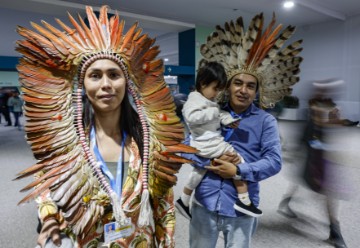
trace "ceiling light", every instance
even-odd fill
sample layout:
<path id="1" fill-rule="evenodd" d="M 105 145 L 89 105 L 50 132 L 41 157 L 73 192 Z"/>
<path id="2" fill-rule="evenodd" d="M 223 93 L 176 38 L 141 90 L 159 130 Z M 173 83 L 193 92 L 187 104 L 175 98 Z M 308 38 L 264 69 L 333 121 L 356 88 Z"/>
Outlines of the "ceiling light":
<path id="1" fill-rule="evenodd" d="M 292 1 L 285 1 L 283 5 L 284 8 L 290 8 L 294 7 L 294 2 Z"/>
<path id="2" fill-rule="evenodd" d="M 168 58 L 164 58 L 164 61 L 167 62 L 170 60 Z"/>

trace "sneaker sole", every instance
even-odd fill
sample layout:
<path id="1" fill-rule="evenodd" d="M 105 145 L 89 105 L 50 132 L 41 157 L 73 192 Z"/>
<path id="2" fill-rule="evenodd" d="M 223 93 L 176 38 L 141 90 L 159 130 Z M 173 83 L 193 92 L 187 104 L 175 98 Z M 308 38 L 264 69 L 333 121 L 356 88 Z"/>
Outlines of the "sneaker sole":
<path id="1" fill-rule="evenodd" d="M 191 220 L 190 216 L 186 213 L 184 209 L 176 202 L 175 205 L 176 208 L 179 213 L 184 217 L 189 220 Z"/>
<path id="2" fill-rule="evenodd" d="M 346 244 L 342 243 L 337 243 L 336 241 L 329 238 L 326 240 L 324 241 L 329 244 L 338 248 L 347 248 Z"/>
<path id="3" fill-rule="evenodd" d="M 246 210 L 242 208 L 240 208 L 235 204 L 234 203 L 234 207 L 237 211 L 253 217 L 259 217 L 263 215 L 262 213 L 260 214 L 256 214 L 250 211 Z"/>

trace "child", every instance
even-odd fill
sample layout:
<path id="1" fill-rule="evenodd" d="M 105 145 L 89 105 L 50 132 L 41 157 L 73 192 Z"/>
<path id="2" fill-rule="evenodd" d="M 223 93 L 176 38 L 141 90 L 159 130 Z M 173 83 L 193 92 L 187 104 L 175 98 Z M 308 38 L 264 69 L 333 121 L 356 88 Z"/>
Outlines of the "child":
<path id="1" fill-rule="evenodd" d="M 198 72 L 196 80 L 196 91 L 190 93 L 188 99 L 184 105 L 182 111 L 184 119 L 191 133 L 190 145 L 196 148 L 200 151 L 197 155 L 211 159 L 220 157 L 223 153 L 237 153 L 229 143 L 225 142 L 221 132 L 221 124 L 235 129 L 239 124 L 239 119 L 234 119 L 228 112 L 220 110 L 219 106 L 215 100 L 220 91 L 225 89 L 227 80 L 223 66 L 215 62 L 209 62 L 202 65 Z M 196 168 L 194 166 L 187 183 L 180 198 L 176 202 L 176 207 L 183 216 L 190 219 L 191 215 L 189 209 L 190 198 L 193 191 L 201 181 L 206 172 L 206 169 Z M 239 180 L 233 180 L 238 193 L 238 200 L 234 206 L 235 210 L 249 215 L 255 217 L 261 216 L 262 212 L 253 205 L 249 197 L 246 182 Z M 244 163 L 243 159 L 238 153 L 238 163 Z"/>

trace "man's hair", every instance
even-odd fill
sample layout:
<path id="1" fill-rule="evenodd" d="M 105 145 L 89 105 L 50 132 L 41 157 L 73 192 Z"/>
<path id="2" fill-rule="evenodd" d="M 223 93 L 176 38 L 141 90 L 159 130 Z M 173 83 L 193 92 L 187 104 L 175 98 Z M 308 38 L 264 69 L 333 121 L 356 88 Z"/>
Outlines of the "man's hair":
<path id="1" fill-rule="evenodd" d="M 202 64 L 198 71 L 196 79 L 196 84 L 195 86 L 197 91 L 201 91 L 201 86 L 205 86 L 209 85 L 214 81 L 218 82 L 217 87 L 220 89 L 225 89 L 227 82 L 227 77 L 224 68 L 220 63 L 214 62 L 205 62 L 207 63 L 202 63 Z"/>

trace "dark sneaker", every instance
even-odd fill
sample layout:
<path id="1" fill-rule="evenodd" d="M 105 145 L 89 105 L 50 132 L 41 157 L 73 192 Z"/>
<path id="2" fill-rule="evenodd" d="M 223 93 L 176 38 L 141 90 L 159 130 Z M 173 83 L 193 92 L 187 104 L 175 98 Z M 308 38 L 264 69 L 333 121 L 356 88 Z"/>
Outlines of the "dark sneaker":
<path id="1" fill-rule="evenodd" d="M 187 219 L 191 220 L 192 216 L 191 216 L 189 207 L 185 206 L 181 199 L 182 198 L 180 198 L 176 201 L 175 206 L 179 213 Z"/>
<path id="2" fill-rule="evenodd" d="M 359 121 L 353 121 L 346 119 L 344 120 L 343 121 L 343 125 L 346 126 L 355 126 L 359 124 Z"/>
<path id="3" fill-rule="evenodd" d="M 253 203 L 252 203 L 248 206 L 244 204 L 238 199 L 234 205 L 235 210 L 242 213 L 246 214 L 253 217 L 257 217 L 262 216 L 262 211 L 253 205 Z"/>
<path id="4" fill-rule="evenodd" d="M 335 248 L 347 248 L 347 247 L 344 240 L 339 227 L 337 226 L 331 225 L 330 228 L 330 235 L 327 241 L 331 244 L 334 245 Z"/>

